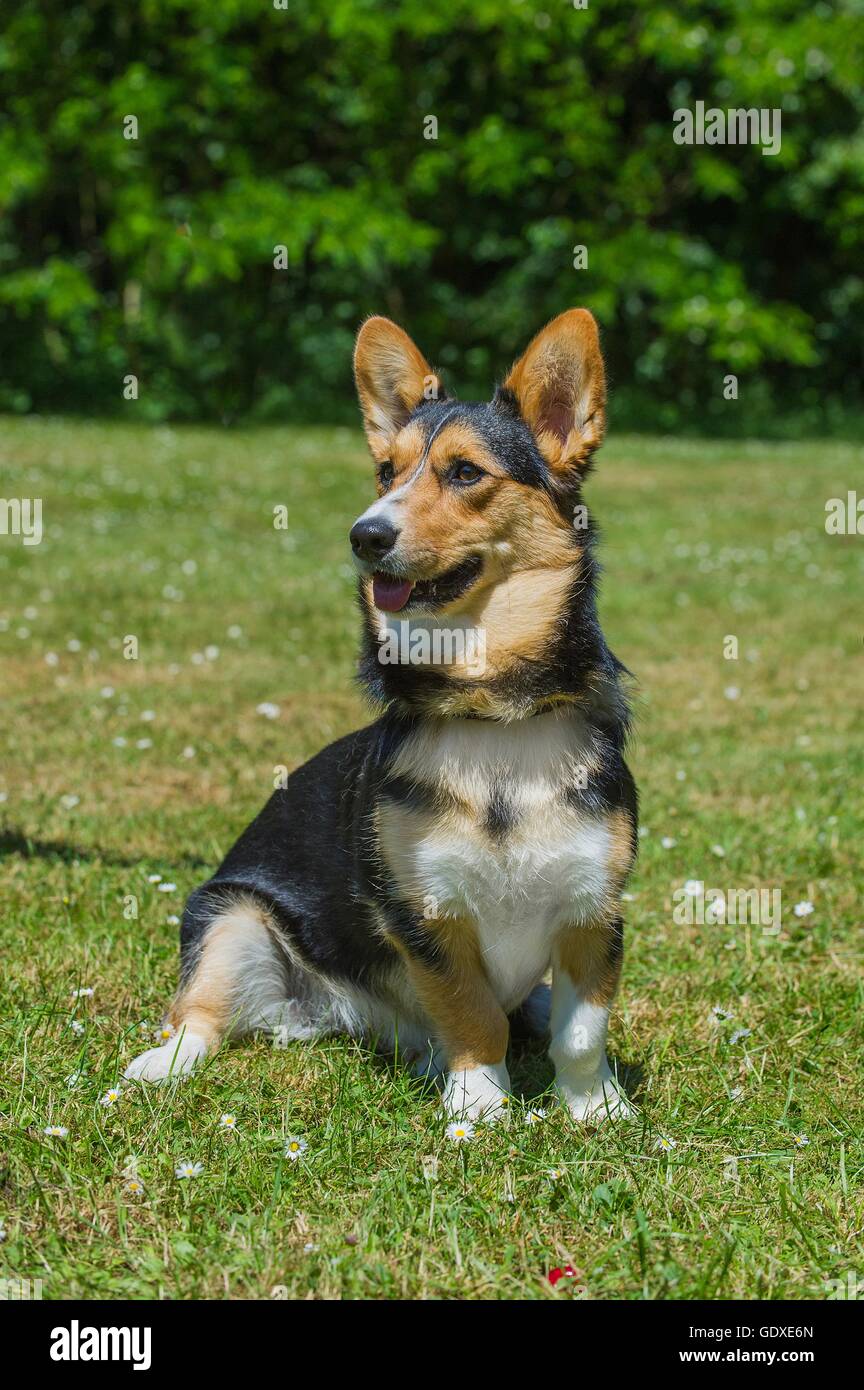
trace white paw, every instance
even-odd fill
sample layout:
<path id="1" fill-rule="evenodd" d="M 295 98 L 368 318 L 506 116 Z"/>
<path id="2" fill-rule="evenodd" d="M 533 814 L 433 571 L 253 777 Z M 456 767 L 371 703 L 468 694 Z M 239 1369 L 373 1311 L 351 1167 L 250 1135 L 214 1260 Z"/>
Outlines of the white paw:
<path id="1" fill-rule="evenodd" d="M 510 1081 L 505 1062 L 448 1072 L 444 1092 L 444 1107 L 451 1116 L 474 1120 L 484 1118 L 488 1121 L 499 1118 L 507 1106 Z"/>
<path id="2" fill-rule="evenodd" d="M 144 1080 L 150 1082 L 158 1082 L 187 1076 L 207 1053 L 207 1043 L 200 1036 L 183 1031 L 162 1046 L 146 1051 L 131 1062 L 124 1073 L 126 1080 Z"/>
<path id="3" fill-rule="evenodd" d="M 587 1086 L 574 1087 L 559 1079 L 556 1084 L 562 1100 L 575 1120 L 600 1122 L 606 1118 L 623 1119 L 632 1118 L 633 1112 L 610 1072 L 596 1078 Z"/>

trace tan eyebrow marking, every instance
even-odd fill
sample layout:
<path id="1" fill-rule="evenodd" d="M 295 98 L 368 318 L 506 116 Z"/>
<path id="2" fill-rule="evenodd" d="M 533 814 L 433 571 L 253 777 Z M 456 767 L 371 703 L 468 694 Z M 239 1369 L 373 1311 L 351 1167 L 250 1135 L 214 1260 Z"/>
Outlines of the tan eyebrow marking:
<path id="1" fill-rule="evenodd" d="M 498 477 L 503 477 L 504 473 L 483 439 L 470 425 L 463 421 L 453 421 L 436 436 L 434 450 L 430 458 L 431 462 L 440 464 L 457 457 L 476 464 Z"/>

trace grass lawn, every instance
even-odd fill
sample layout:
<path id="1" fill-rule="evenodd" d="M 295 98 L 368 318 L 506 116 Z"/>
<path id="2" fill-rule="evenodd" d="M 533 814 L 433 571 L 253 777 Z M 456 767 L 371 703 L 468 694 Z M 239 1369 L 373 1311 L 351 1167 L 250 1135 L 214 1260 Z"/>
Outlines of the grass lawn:
<path id="1" fill-rule="evenodd" d="M 2 496 L 43 498 L 44 542 L 34 547 L 0 534 L 0 646 L 4 690 L 0 791 L 3 997 L 0 1024 L 3 1099 L 0 1273 L 42 1279 L 44 1298 L 504 1298 L 568 1298 L 574 1284 L 549 1285 L 546 1271 L 571 1262 L 589 1299 L 820 1298 L 864 1264 L 860 872 L 862 753 L 860 739 L 862 538 L 826 535 L 824 503 L 862 480 L 861 451 L 837 444 L 724 444 L 611 436 L 587 495 L 604 531 L 601 612 L 610 645 L 638 678 L 632 764 L 640 786 L 645 832 L 627 906 L 625 968 L 609 1042 L 639 1110 L 635 1122 L 586 1130 L 558 1112 L 526 1125 L 552 1077 L 539 1046 L 516 1052 L 510 1119 L 457 1148 L 436 1101 L 399 1070 L 345 1039 L 277 1049 L 263 1039 L 224 1049 L 184 1086 L 126 1090 L 112 1107 L 99 1101 L 150 1038 L 175 983 L 180 906 L 270 794 L 276 767 L 294 765 L 369 716 L 352 678 L 357 625 L 347 529 L 373 493 L 360 430 L 212 431 L 6 419 L 0 445 Z M 782 931 L 770 935 L 757 925 L 675 925 L 671 894 L 690 878 L 720 889 L 781 889 Z M 287 1135 L 309 1141 L 302 1161 L 282 1157 Z M 176 1179 L 181 1159 L 203 1164 L 200 1177 Z M 272 525 L 277 506 L 288 507 L 288 530 Z M 738 660 L 723 656 L 726 637 L 738 637 Z M 126 637 L 138 638 L 138 659 L 124 659 Z M 237 1115 L 235 1132 L 219 1127 L 223 1112 Z M 126 1189 L 135 1170 L 144 1192 Z"/>

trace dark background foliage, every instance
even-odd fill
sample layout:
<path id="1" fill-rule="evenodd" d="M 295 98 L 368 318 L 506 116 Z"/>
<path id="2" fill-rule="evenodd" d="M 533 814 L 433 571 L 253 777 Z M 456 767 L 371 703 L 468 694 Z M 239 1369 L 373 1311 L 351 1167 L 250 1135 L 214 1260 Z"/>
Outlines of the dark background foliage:
<path id="1" fill-rule="evenodd" d="M 861 74 L 862 0 L 801 5 L 800 0 L 593 0 L 581 11 L 568 0 L 276 0 L 99 0 L 11 3 L 0 47 L 0 409 L 104 412 L 133 408 L 143 418 L 335 419 L 350 409 L 349 353 L 356 324 L 371 311 L 402 321 L 459 391 L 484 393 L 543 320 L 575 302 L 590 306 L 601 322 L 619 419 L 641 427 L 844 428 L 860 390 L 864 312 L 864 156 Z M 782 108 L 782 150 L 772 159 L 753 146 L 679 146 L 672 140 L 672 112 L 701 100 L 720 107 Z M 725 374 L 739 377 L 738 406 L 722 399 Z M 123 379 L 138 376 L 140 399 L 123 402 Z M 588 269 L 573 266 L 576 245 L 588 247 Z M 138 118 L 138 139 L 123 138 L 128 115 Z M 424 138 L 429 115 L 437 117 L 438 139 Z M 273 268 L 279 245 L 288 267 Z"/>

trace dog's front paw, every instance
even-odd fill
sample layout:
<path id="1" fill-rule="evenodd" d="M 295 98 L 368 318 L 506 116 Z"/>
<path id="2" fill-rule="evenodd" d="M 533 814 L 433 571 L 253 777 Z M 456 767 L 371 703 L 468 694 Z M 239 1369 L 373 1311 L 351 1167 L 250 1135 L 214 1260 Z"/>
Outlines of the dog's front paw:
<path id="1" fill-rule="evenodd" d="M 562 1100 L 569 1110 L 572 1117 L 578 1121 L 602 1122 L 606 1118 L 624 1120 L 632 1118 L 634 1113 L 611 1073 L 597 1078 L 589 1085 L 584 1087 L 573 1087 L 558 1079 L 557 1089 Z"/>
<path id="2" fill-rule="evenodd" d="M 458 1069 L 448 1072 L 444 1092 L 444 1105 L 447 1113 L 456 1118 L 493 1121 L 500 1117 L 507 1105 L 510 1081 L 505 1062 L 466 1069 Z"/>
<path id="3" fill-rule="evenodd" d="M 205 1039 L 185 1031 L 181 1036 L 174 1037 L 162 1046 L 146 1051 L 131 1062 L 124 1073 L 126 1079 L 159 1082 L 181 1078 L 188 1075 L 206 1054 L 207 1046 Z"/>

